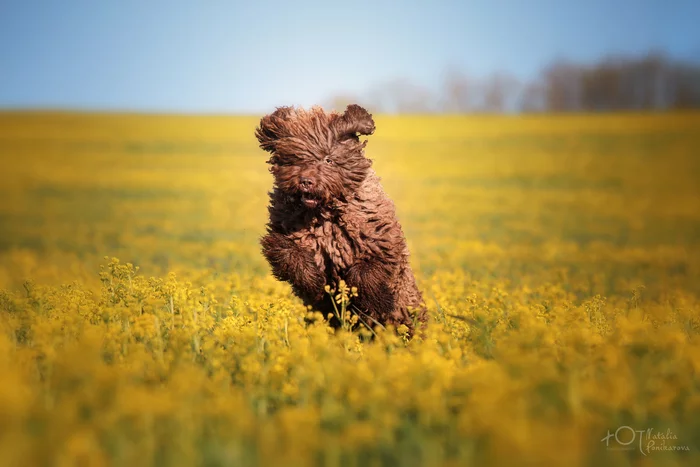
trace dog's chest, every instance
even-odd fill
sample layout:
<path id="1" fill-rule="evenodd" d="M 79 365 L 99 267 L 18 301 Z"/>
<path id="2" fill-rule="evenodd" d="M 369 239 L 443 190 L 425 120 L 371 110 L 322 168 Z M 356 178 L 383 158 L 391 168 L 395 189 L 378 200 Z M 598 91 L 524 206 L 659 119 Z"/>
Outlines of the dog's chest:
<path id="1" fill-rule="evenodd" d="M 309 226 L 301 240 L 304 246 L 315 251 L 315 261 L 318 267 L 337 280 L 340 276 L 342 271 L 354 263 L 356 249 L 351 237 L 344 226 L 340 223 L 329 220 L 321 219 Z"/>
<path id="2" fill-rule="evenodd" d="M 314 234 L 319 247 L 332 264 L 336 265 L 338 269 L 343 269 L 351 265 L 354 259 L 354 250 L 351 239 L 344 228 L 337 223 L 326 220 L 317 227 Z"/>

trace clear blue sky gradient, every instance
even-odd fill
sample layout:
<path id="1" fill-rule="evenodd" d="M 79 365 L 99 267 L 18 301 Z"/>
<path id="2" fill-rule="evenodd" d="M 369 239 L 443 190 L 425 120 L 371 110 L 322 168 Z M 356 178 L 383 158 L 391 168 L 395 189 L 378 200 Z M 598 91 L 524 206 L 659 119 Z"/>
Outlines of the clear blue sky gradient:
<path id="1" fill-rule="evenodd" d="M 673 57 L 700 61 L 700 1 L 603 0 L 417 1 L 356 0 L 349 2 L 316 1 L 110 0 L 0 0 L 0 108 L 52 108 L 173 112 L 262 113 L 284 104 L 309 105 L 323 101 L 338 92 L 362 94 L 375 84 L 400 77 L 436 90 L 448 66 L 481 76 L 497 70 L 507 70 L 523 78 L 533 77 L 548 63 L 559 57 L 589 62 L 609 53 L 641 54 L 649 50 L 664 51 Z"/>

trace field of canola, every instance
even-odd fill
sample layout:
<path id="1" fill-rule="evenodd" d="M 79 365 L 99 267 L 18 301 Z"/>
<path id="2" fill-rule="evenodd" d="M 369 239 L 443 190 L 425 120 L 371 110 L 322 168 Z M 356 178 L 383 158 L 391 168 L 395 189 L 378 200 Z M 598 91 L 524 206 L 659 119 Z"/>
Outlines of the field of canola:
<path id="1" fill-rule="evenodd" d="M 605 465 L 658 466 L 700 465 L 700 114 L 494 117 L 376 117 L 377 133 L 369 138 L 367 152 L 395 204 L 412 252 L 412 264 L 432 318 L 426 336 L 407 342 L 394 332 L 382 332 L 370 343 L 342 330 L 334 334 L 321 324 L 305 326 L 306 311 L 287 286 L 272 279 L 258 244 L 266 219 L 267 192 L 272 180 L 253 134 L 258 118 L 0 113 L 0 466 L 362 466 Z"/>

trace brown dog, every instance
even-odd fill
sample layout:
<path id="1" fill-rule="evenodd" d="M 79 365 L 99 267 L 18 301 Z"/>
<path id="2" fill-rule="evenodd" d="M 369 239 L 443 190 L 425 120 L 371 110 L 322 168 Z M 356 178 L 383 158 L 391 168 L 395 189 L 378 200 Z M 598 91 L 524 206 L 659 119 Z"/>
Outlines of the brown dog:
<path id="1" fill-rule="evenodd" d="M 365 323 L 376 324 L 406 325 L 413 335 L 415 321 L 426 322 L 426 309 L 409 264 L 409 252 L 392 202 L 384 192 L 368 158 L 364 154 L 365 141 L 361 143 L 358 134 L 371 135 L 376 128 L 372 117 L 365 109 L 357 105 L 350 105 L 343 114 L 327 113 L 317 107 L 307 110 L 290 107 L 282 107 L 262 118 L 256 133 L 261 148 L 273 154 L 268 161 L 275 179 L 270 198 L 268 232 L 261 240 L 263 251 L 277 279 L 290 282 L 294 292 L 305 303 L 326 316 L 333 311 L 332 298 L 324 292 L 325 285 L 335 286 L 343 279 L 350 287 L 357 287 L 359 296 L 352 300 L 352 308 Z M 333 317 L 331 324 L 337 328 L 339 322 Z"/>

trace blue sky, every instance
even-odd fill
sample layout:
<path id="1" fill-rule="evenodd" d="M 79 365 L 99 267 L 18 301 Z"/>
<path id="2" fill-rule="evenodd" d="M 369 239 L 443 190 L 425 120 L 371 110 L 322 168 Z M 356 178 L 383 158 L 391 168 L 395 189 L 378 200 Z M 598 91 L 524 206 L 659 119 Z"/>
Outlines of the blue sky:
<path id="1" fill-rule="evenodd" d="M 674 57 L 700 60 L 700 1 L 603 0 L 459 1 L 415 1 L 357 0 L 350 2 L 306 1 L 128 0 L 0 0 L 0 108 L 53 108 L 177 112 L 261 113 L 286 104 L 309 105 L 322 102 L 337 93 L 365 94 L 373 85 L 401 77 L 436 90 L 447 68 L 457 68 L 476 76 L 506 69 L 523 78 L 533 77 L 545 65 L 557 57 L 589 62 L 608 53 L 641 54 L 651 49 L 664 51 Z"/>

